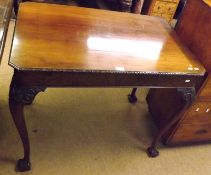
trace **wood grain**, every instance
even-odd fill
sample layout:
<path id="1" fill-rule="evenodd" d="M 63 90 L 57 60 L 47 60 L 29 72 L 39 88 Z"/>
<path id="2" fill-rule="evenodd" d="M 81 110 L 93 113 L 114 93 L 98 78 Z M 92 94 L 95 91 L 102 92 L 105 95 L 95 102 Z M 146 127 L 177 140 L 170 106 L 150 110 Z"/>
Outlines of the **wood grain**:
<path id="1" fill-rule="evenodd" d="M 21 4 L 15 32 L 11 56 L 9 64 L 20 70 L 46 69 L 50 70 L 67 71 L 77 70 L 90 71 L 125 71 L 148 72 L 167 72 L 181 74 L 197 74 L 204 75 L 205 69 L 183 45 L 168 24 L 161 19 L 156 17 L 136 15 L 92 9 L 45 4 L 28 2 Z M 190 65 L 192 68 L 190 71 Z"/>
<path id="2" fill-rule="evenodd" d="M 211 8 L 201 0 L 188 0 L 176 27 L 176 31 L 178 35 L 181 39 L 192 52 L 200 62 L 204 65 L 206 69 L 209 74 L 205 81 L 199 90 L 197 94 L 196 98 L 194 102 L 186 112 L 183 116 L 181 121 L 170 130 L 168 134 L 165 138 L 165 142 L 169 144 L 188 143 L 192 142 L 207 141 L 211 140 L 211 132 L 210 127 L 211 121 L 210 117 L 211 101 L 211 60 L 210 62 L 211 54 L 210 46 L 211 44 Z M 162 89 L 156 90 L 150 89 L 150 101 L 149 103 L 152 115 L 156 122 L 159 126 L 166 122 L 171 116 L 171 114 L 166 112 L 166 108 L 170 111 L 174 112 L 180 105 L 181 98 L 178 94 L 176 90 L 171 90 Z M 160 100 L 163 95 L 164 97 L 162 101 Z"/>

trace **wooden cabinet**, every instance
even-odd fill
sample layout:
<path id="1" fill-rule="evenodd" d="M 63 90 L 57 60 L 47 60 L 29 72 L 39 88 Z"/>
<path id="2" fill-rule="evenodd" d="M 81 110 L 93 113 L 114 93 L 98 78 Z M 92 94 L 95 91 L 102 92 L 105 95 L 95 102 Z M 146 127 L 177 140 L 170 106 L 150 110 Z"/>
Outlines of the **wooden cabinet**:
<path id="1" fill-rule="evenodd" d="M 211 141 L 211 82 L 211 72 L 207 79 L 199 91 L 194 101 L 184 114 L 179 122 L 168 131 L 163 138 L 165 144 L 172 145 L 182 144 L 187 143 L 207 141 Z M 182 109 L 183 103 L 182 97 L 180 93 L 179 93 L 177 89 L 151 89 L 147 97 L 147 101 L 149 106 L 149 110 L 153 119 L 158 127 L 161 128 L 165 126 L 171 119 L 175 115 Z M 162 101 L 159 100 L 162 99 Z"/>
<path id="2" fill-rule="evenodd" d="M 170 23 L 173 18 L 174 15 L 176 11 L 178 4 L 180 0 L 149 0 L 144 2 L 143 11 L 144 14 L 150 15 L 163 17 L 166 21 Z"/>
<path id="3" fill-rule="evenodd" d="M 149 110 L 153 119 L 159 128 L 163 128 L 170 120 L 175 119 L 175 116 L 180 117 L 180 120 L 165 134 L 163 138 L 165 143 L 171 145 L 207 141 L 211 141 L 211 60 L 210 62 L 211 54 L 210 46 L 211 44 L 211 7 L 205 1 L 201 0 L 188 0 L 175 29 L 176 33 L 187 47 L 204 66 L 206 69 L 208 76 L 204 77 L 204 82 L 195 86 L 197 91 L 195 98 L 188 108 L 186 109 L 184 113 L 180 111 L 184 106 L 182 95 L 180 90 L 176 89 L 150 89 L 149 93 L 147 97 L 147 101 L 149 105 Z M 197 23 L 194 21 L 198 21 Z"/>
<path id="4" fill-rule="evenodd" d="M 200 100 L 211 101 L 211 75 L 210 73 L 204 84 L 203 85 L 203 86 L 199 92 L 198 98 L 199 98 Z"/>
<path id="5" fill-rule="evenodd" d="M 211 140 L 211 124 L 198 124 L 194 125 L 190 124 L 182 124 L 179 129 L 175 133 L 171 141 L 171 144 L 178 144 L 187 143 L 188 140 L 188 143 L 196 142 L 209 141 Z"/>
<path id="6" fill-rule="evenodd" d="M 191 124 L 195 125 L 200 124 L 200 125 L 209 124 L 211 125 L 211 102 L 199 101 L 198 100 L 194 102 L 187 112 L 182 121 L 183 124 Z"/>
<path id="7" fill-rule="evenodd" d="M 211 139 L 211 101 L 202 101 L 196 100 L 190 107 L 184 116 L 174 133 L 169 141 L 170 144 L 174 144 L 189 143 L 193 142 L 210 141 Z"/>

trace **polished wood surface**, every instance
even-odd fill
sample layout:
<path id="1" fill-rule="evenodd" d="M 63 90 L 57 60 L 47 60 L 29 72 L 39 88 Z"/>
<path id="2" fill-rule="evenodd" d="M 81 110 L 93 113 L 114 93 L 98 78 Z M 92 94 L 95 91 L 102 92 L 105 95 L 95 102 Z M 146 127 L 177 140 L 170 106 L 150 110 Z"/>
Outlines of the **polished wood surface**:
<path id="1" fill-rule="evenodd" d="M 0 3 L 0 60 L 1 58 L 1 57 L 3 50 L 6 36 L 8 27 L 11 14 L 13 5 L 13 0 L 1 0 Z"/>
<path id="2" fill-rule="evenodd" d="M 188 0 L 193 2 L 187 2 L 183 12 L 179 20 L 180 22 L 177 24 L 175 29 L 180 38 L 196 57 L 204 66 L 208 72 L 211 70 L 211 50 L 209 46 L 211 45 L 211 14 L 211 7 L 210 7 L 201 0 Z M 189 8 L 187 8 L 186 9 L 187 3 L 190 4 Z"/>
<path id="3" fill-rule="evenodd" d="M 208 73 L 208 75 L 205 80 L 201 87 L 200 86 L 196 97 L 193 103 L 190 107 L 182 117 L 180 121 L 168 132 L 164 139 L 166 143 L 171 144 L 177 144 L 194 142 L 209 141 L 211 140 L 211 130 L 209 129 L 211 125 L 211 117 L 210 119 L 211 111 L 211 60 L 210 62 L 211 55 L 211 51 L 210 47 L 211 43 L 211 8 L 201 0 L 188 0 L 181 16 L 176 27 L 176 31 L 178 35 L 181 39 L 196 57 L 205 67 Z M 176 89 L 169 90 L 165 89 L 157 89 L 155 90 L 151 89 L 149 96 L 149 103 L 152 115 L 156 122 L 158 126 L 163 126 L 168 120 L 171 116 L 171 113 L 166 112 L 166 109 L 176 114 L 178 108 L 180 108 L 181 100 L 181 96 Z M 163 101 L 160 101 L 162 96 Z"/>
<path id="4" fill-rule="evenodd" d="M 51 5 L 36 3 L 24 3 L 20 5 L 20 11 L 17 22 L 11 57 L 9 62 L 14 68 L 22 70 L 33 69 L 66 70 L 77 70 L 90 71 L 94 70 L 101 71 L 126 71 L 149 72 L 167 72 L 183 74 L 199 74 L 203 75 L 205 71 L 203 67 L 180 42 L 175 33 L 162 19 L 154 17 L 129 14 L 92 9 L 74 7 L 70 7 L 59 5 Z"/>
<path id="5" fill-rule="evenodd" d="M 210 72 L 205 82 L 201 88 L 198 95 L 199 100 L 206 101 L 211 101 L 211 74 Z"/>
<path id="6" fill-rule="evenodd" d="M 203 1 L 211 7 L 211 0 L 203 0 Z"/>

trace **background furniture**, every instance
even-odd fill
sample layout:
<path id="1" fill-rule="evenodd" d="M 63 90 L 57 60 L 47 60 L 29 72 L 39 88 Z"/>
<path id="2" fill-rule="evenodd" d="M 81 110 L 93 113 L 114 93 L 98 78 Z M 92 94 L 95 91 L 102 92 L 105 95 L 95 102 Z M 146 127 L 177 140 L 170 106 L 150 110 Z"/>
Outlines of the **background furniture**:
<path id="1" fill-rule="evenodd" d="M 143 7 L 142 13 L 147 15 L 158 16 L 163 17 L 169 24 L 173 18 L 175 13 L 180 0 L 145 0 Z"/>
<path id="2" fill-rule="evenodd" d="M 118 5 L 120 1 L 118 0 L 96 0 L 97 3 L 100 8 L 103 9 L 114 10 L 119 11 L 118 6 Z M 129 0 L 127 4 L 128 4 L 128 7 L 126 7 L 127 10 L 125 11 L 130 12 L 140 14 L 141 12 L 142 7 L 144 2 L 144 0 L 132 0 L 134 1 Z M 124 11 L 123 9 L 122 11 Z"/>
<path id="3" fill-rule="evenodd" d="M 211 51 L 210 47 L 211 43 L 211 8 L 201 0 L 187 0 L 186 5 L 178 24 L 175 29 L 177 33 L 181 39 L 200 62 L 204 65 L 206 69 L 209 74 L 206 80 L 203 84 L 198 93 L 193 103 L 184 114 L 179 122 L 173 127 L 172 127 L 164 137 L 164 142 L 170 145 L 177 144 L 181 144 L 194 142 L 209 141 L 211 140 L 211 72 Z M 158 127 L 162 127 L 176 112 L 180 110 L 181 106 L 181 98 L 175 89 L 151 89 L 147 98 L 149 105 L 149 109 Z M 190 65 L 187 69 L 194 69 L 194 66 Z"/>
<path id="4" fill-rule="evenodd" d="M 0 3 L 0 62 L 1 60 L 1 59 L 3 52 L 5 41 L 7 33 L 7 31 L 9 24 L 10 19 L 13 7 L 13 1 L 11 0 L 1 0 Z"/>
<path id="5" fill-rule="evenodd" d="M 101 8 L 111 10 L 126 12 L 139 13 L 139 15 L 144 1 L 145 0 L 62 0 L 64 1 L 56 0 L 14 0 L 15 2 L 15 11 L 17 15 L 18 3 L 19 2 L 27 2 L 25 1 L 39 2 L 52 3 L 57 4 L 72 5 L 84 7 L 93 8 Z"/>

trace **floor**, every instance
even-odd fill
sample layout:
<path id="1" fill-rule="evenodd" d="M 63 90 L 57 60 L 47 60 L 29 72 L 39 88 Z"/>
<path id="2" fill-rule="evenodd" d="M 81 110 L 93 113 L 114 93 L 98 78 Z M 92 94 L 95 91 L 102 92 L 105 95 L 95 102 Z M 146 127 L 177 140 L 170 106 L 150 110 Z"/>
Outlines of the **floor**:
<path id="1" fill-rule="evenodd" d="M 31 144 L 31 150 L 32 170 L 22 174 L 33 175 L 135 175 L 208 175 L 211 171 L 211 144 L 183 147 L 178 147 L 168 148 L 160 144 L 160 156 L 154 159 L 150 158 L 146 155 L 145 151 L 156 131 L 156 129 L 149 116 L 145 99 L 147 89 L 143 89 L 138 92 L 139 101 L 134 105 L 127 103 L 127 95 L 130 89 L 107 89 L 103 88 L 97 89 L 77 89 L 73 88 L 65 89 L 54 89 L 52 88 L 38 95 L 33 105 L 26 107 L 25 112 L 26 118 Z M 8 91 L 13 69 L 7 65 L 14 24 L 14 22 L 11 22 L 6 47 L 0 69 L 0 175 L 12 175 L 17 174 L 14 170 L 16 160 L 22 156 L 22 145 L 11 118 L 8 107 Z"/>

